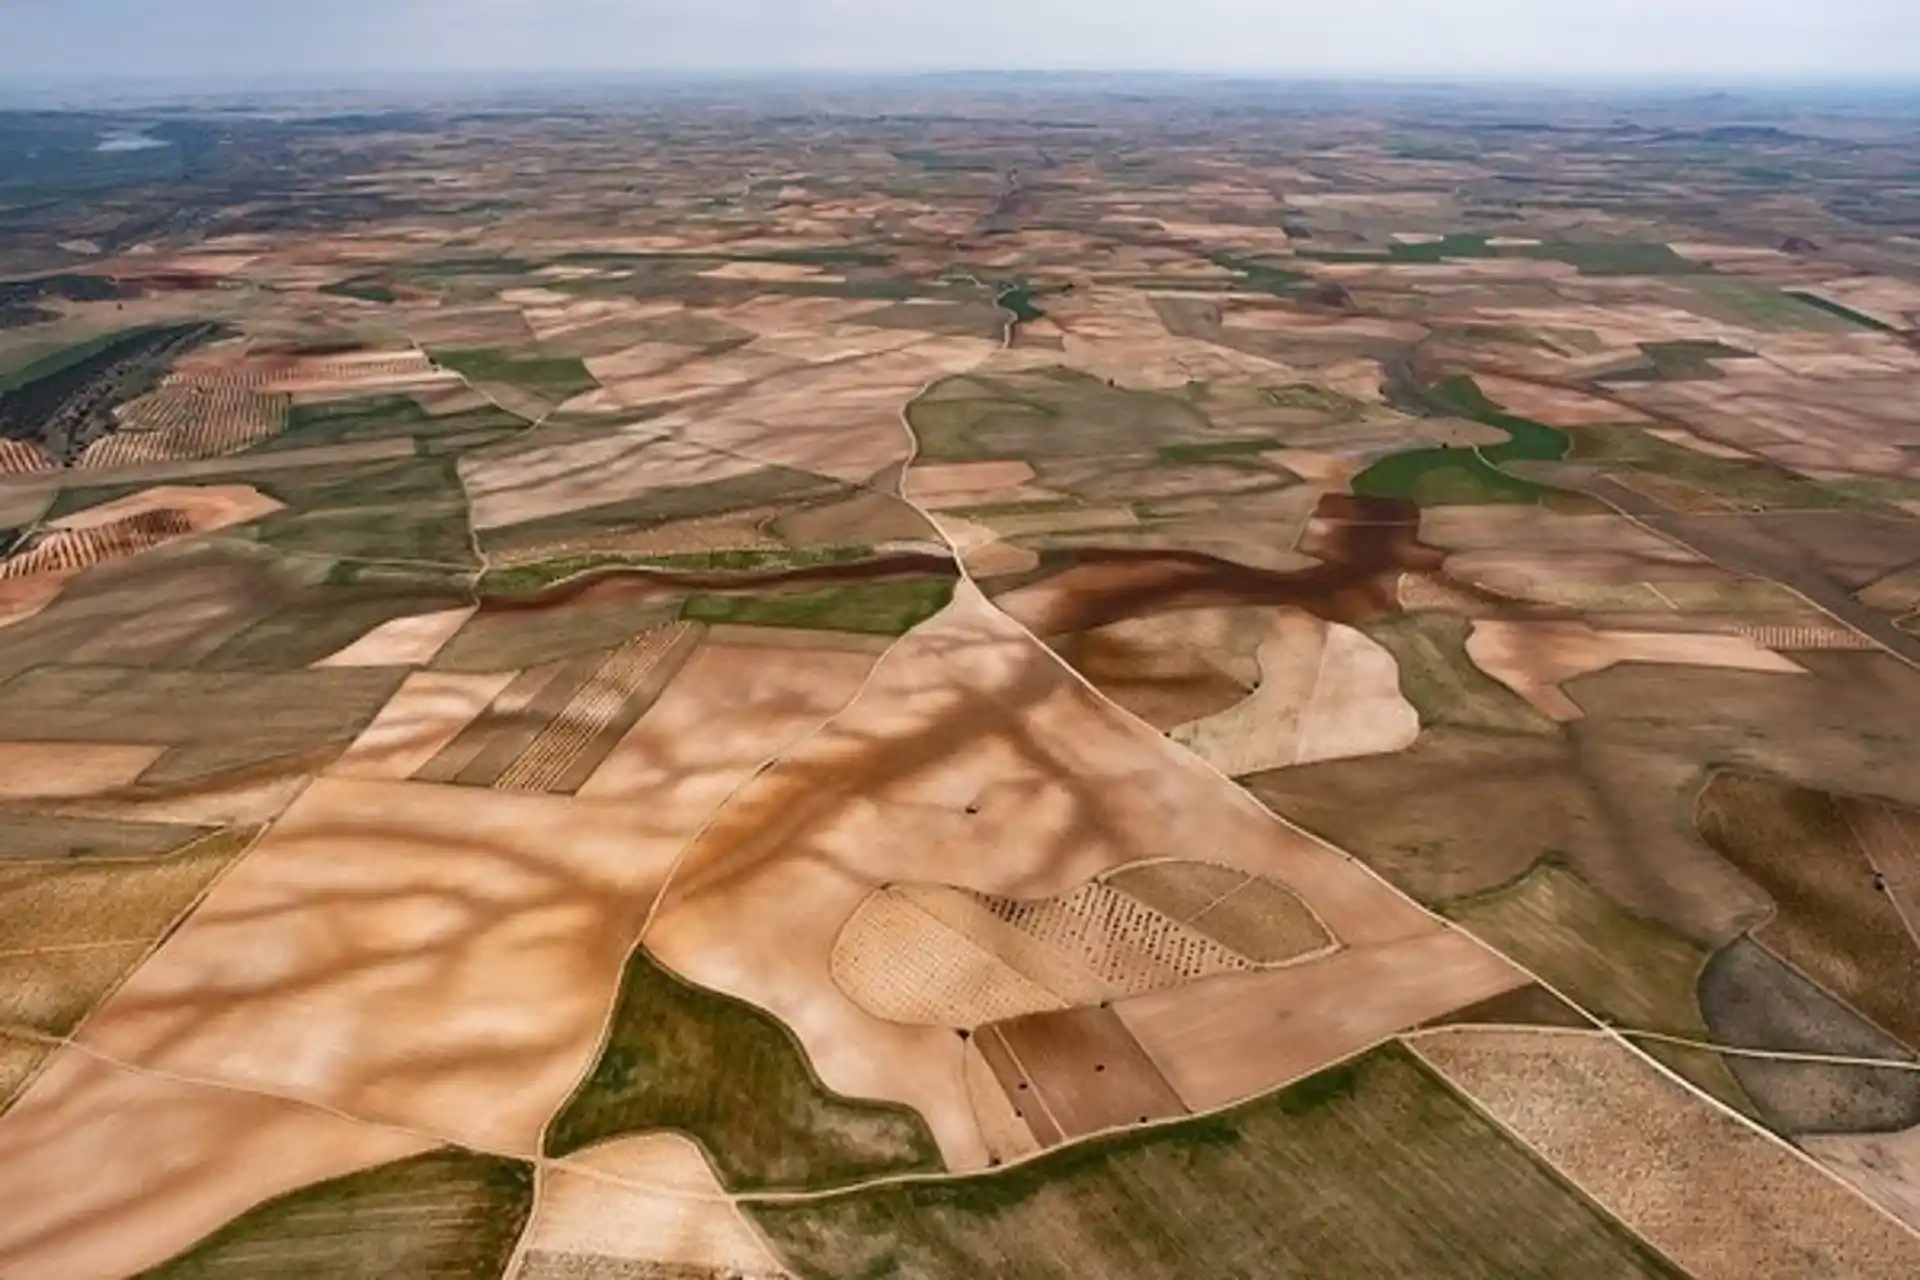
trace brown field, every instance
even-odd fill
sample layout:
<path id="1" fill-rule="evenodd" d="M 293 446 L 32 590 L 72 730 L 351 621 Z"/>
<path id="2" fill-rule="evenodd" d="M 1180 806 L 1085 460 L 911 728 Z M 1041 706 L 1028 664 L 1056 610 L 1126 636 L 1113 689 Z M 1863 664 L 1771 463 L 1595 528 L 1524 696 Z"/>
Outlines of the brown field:
<path id="1" fill-rule="evenodd" d="M 655 1133 L 613 1141 L 576 1154 L 545 1172 L 529 1233 L 522 1246 L 526 1258 L 515 1280 L 581 1280 L 585 1276 L 723 1275 L 759 1280 L 782 1273 L 780 1265 L 737 1207 L 726 1196 L 697 1144 L 677 1134 Z"/>
<path id="2" fill-rule="evenodd" d="M 1035 473 L 1030 462 L 1011 460 L 922 465 L 912 467 L 906 475 L 905 497 L 926 510 L 939 511 L 1001 503 L 1060 500 L 1067 495 L 1033 485 Z"/>
<path id="3" fill-rule="evenodd" d="M 1850 1135 L 1812 1136 L 1800 1140 L 1800 1145 L 1886 1211 L 1920 1232 L 1920 1128 L 1897 1133 L 1854 1136 Z"/>
<path id="4" fill-rule="evenodd" d="M 949 883 L 977 894 L 1033 900 L 1060 895 L 1105 871 L 1200 845 L 1221 863 L 1270 877 L 1299 893 L 1338 938 L 1360 945 L 1429 932 L 1434 923 L 1338 855 L 1274 823 L 1262 810 L 1155 736 L 1105 710 L 973 591 L 963 586 L 952 608 L 893 647 L 858 700 L 827 729 L 739 794 L 688 854 L 648 937 L 650 950 L 687 978 L 769 1009 L 796 1032 L 823 1080 L 839 1093 L 905 1102 L 927 1118 L 951 1167 L 979 1168 L 988 1156 L 969 1105 L 960 1046 L 950 1029 L 910 1027 L 876 1018 L 840 991 L 831 974 L 834 941 L 868 895 L 891 883 Z"/>
<path id="5" fill-rule="evenodd" d="M 58 598 L 69 581 L 91 567 L 151 550 L 192 534 L 211 532 L 251 521 L 280 509 L 282 504 L 245 485 L 191 487 L 170 486 L 151 489 L 50 522 L 47 533 L 29 550 L 0 563 L 0 627 L 35 615 Z"/>
<path id="6" fill-rule="evenodd" d="M 1920 811 L 1879 801 L 1848 797 L 1837 800 L 1842 813 L 1873 868 L 1885 878 L 1887 890 L 1910 933 L 1920 936 Z"/>
<path id="7" fill-rule="evenodd" d="M 683 622 L 644 634 L 610 656 L 535 735 L 523 751 L 491 783 L 504 790 L 572 792 L 578 790 L 643 714 L 652 696 L 667 684 L 699 642 L 699 631 Z"/>
<path id="8" fill-rule="evenodd" d="M 1485 394 L 1509 412 L 1553 427 L 1646 422 L 1646 417 L 1635 409 L 1590 395 L 1500 375 L 1482 374 L 1476 376 L 1476 383 Z"/>
<path id="9" fill-rule="evenodd" d="M 464 608 L 398 618 L 381 624 L 353 643 L 313 665 L 319 666 L 416 666 L 429 664 L 473 615 L 474 608 Z"/>
<path id="10" fill-rule="evenodd" d="M 835 942 L 832 973 L 837 984 L 855 1003 L 892 1022 L 967 1028 L 1041 1011 L 1088 1005 L 1185 984 L 1211 976 L 1298 961 L 1333 948 L 1332 939 L 1297 895 L 1273 882 L 1230 868 L 1174 860 L 1129 868 L 1055 898 L 1028 900 L 973 894 L 939 885 L 889 886 L 863 901 Z"/>
<path id="11" fill-rule="evenodd" d="M 1726 772 L 1716 775 L 1699 797 L 1696 820 L 1704 839 L 1770 897 L 1776 913 L 1753 932 L 1757 939 L 1912 1048 L 1920 1049 L 1920 988 L 1912 980 L 1920 949 L 1893 899 L 1875 887 L 1875 867 L 1844 811 L 1831 795 L 1758 776 Z"/>
<path id="12" fill-rule="evenodd" d="M 1273 625 L 1274 610 L 1248 607 L 1190 609 L 1125 620 L 1059 638 L 1054 646 L 1105 695 L 1158 729 L 1166 730 L 1226 712 L 1252 694 L 1261 677 L 1257 649 Z"/>
<path id="13" fill-rule="evenodd" d="M 562 515 L 582 509 L 628 501 L 659 490 L 707 484 L 759 471 L 762 465 L 747 458 L 668 438 L 655 422 L 625 428 L 597 429 L 589 433 L 546 427 L 499 447 L 461 458 L 460 471 L 471 502 L 473 528 L 484 531 Z"/>
<path id="14" fill-rule="evenodd" d="M 554 798 L 335 777 L 315 783 L 154 957 L 103 1005 L 83 1032 L 87 1046 L 143 1067 L 312 1099 L 367 1117 L 412 1126 L 487 1150 L 536 1153 L 541 1129 L 591 1061 L 633 937 L 680 843 L 643 812 L 584 805 Z M 151 1146 L 141 1127 L 122 1128 L 122 1141 Z"/>
<path id="15" fill-rule="evenodd" d="M 1034 1014 L 984 1027 L 977 1033 L 979 1049 L 1021 1119 L 1042 1147 L 1105 1131 L 1184 1115 L 1187 1108 L 1112 1009 L 1095 1007 Z"/>
<path id="16" fill-rule="evenodd" d="M 164 751 L 164 747 L 147 744 L 0 742 L 0 800 L 27 800 L 83 797 L 132 784 Z"/>
<path id="17" fill-rule="evenodd" d="M 1616 631 L 1597 631 L 1582 622 L 1514 622 L 1480 619 L 1467 643 L 1467 652 L 1478 667 L 1520 695 L 1542 713 L 1560 722 L 1580 719 L 1585 713 L 1560 687 L 1569 681 L 1622 662 L 1662 663 L 1805 675 L 1804 668 L 1743 635 Z"/>
<path id="18" fill-rule="evenodd" d="M 1539 1153 L 1599 1204 L 1700 1280 L 1750 1280 L 1758 1276 L 1901 1277 L 1920 1271 L 1920 1241 L 1782 1145 L 1700 1100 L 1612 1039 L 1596 1033 L 1473 1030 L 1428 1032 L 1410 1040 L 1416 1051 L 1502 1125 Z"/>
<path id="19" fill-rule="evenodd" d="M 394 697 L 330 769 L 337 776 L 399 780 L 412 777 L 459 737 L 515 680 L 517 672 L 476 675 L 420 671 L 409 676 Z"/>
<path id="20" fill-rule="evenodd" d="M 1197 988 L 1156 993 L 1116 1002 L 1115 1010 L 1190 1109 L 1205 1110 L 1253 1097 L 1353 1054 L 1390 1035 L 1525 984 L 1525 975 L 1462 933 L 1437 928 L 1423 936 L 1377 946 L 1356 946 L 1319 960 L 1272 971 L 1216 978 Z"/>
<path id="21" fill-rule="evenodd" d="M 117 1068 L 75 1048 L 59 1053 L 0 1121 L 0 1192 L 13 1207 L 0 1218 L 0 1270 L 12 1280 L 56 1280 L 133 1274 L 164 1261 L 257 1204 L 289 1191 L 430 1149 L 435 1143 L 383 1127 L 356 1123 L 320 1110 L 256 1093 L 190 1083 Z"/>
<path id="22" fill-rule="evenodd" d="M 1171 736 L 1224 773 L 1233 777 L 1321 761 L 1395 752 L 1411 746 L 1421 730 L 1418 713 L 1402 694 L 1399 669 L 1391 653 L 1361 632 L 1291 609 L 1278 611 L 1257 652 L 1261 675 L 1254 692 L 1244 702 L 1207 718 L 1175 728 Z"/>

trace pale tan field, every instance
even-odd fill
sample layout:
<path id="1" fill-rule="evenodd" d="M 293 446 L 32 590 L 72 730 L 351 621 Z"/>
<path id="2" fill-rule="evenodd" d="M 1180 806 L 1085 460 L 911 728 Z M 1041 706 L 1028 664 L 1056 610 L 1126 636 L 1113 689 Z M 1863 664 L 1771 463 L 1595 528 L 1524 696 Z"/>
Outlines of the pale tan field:
<path id="1" fill-rule="evenodd" d="M 618 351 L 610 355 L 587 357 L 584 362 L 589 372 L 606 387 L 651 376 L 682 365 L 701 357 L 702 348 L 662 342 L 644 342 Z"/>
<path id="2" fill-rule="evenodd" d="M 286 1192 L 425 1151 L 434 1143 L 384 1128 L 356 1123 L 318 1109 L 250 1092 L 173 1080 L 116 1068 L 76 1048 L 61 1051 L 7 1113 L 0 1116 L 0 1194 L 10 1207 L 0 1218 L 0 1272 L 13 1280 L 67 1280 L 128 1275 L 159 1264 L 255 1205 Z"/>
<path id="3" fill-rule="evenodd" d="M 653 1264 L 662 1268 L 698 1268 L 751 1280 L 783 1274 L 782 1268 L 739 1209 L 728 1199 L 697 1144 L 677 1134 L 655 1133 L 606 1143 L 577 1154 L 546 1171 L 527 1240 L 519 1280 L 570 1280 L 597 1261 Z"/>
<path id="4" fill-rule="evenodd" d="M 328 772 L 336 776 L 396 780 L 409 778 L 443 750 L 505 691 L 519 673 L 510 671 L 481 674 L 419 672 L 409 675 L 396 694 Z"/>
<path id="5" fill-rule="evenodd" d="M 1419 715 L 1401 692 L 1399 669 L 1390 653 L 1362 633 L 1291 608 L 1275 611 L 1268 637 L 1260 643 L 1257 653 L 1261 676 L 1253 694 L 1233 708 L 1175 729 L 1171 736 L 1230 777 L 1322 761 L 1396 752 L 1412 746 L 1420 731 Z"/>
<path id="6" fill-rule="evenodd" d="M 129 785 L 166 750 L 156 745 L 97 743 L 32 743 L 0 742 L 0 800 L 64 799 L 87 796 Z"/>
<path id="7" fill-rule="evenodd" d="M 471 607 L 400 618 L 381 624 L 353 643 L 314 664 L 318 667 L 418 666 L 430 662 L 460 629 L 476 610 Z"/>
<path id="8" fill-rule="evenodd" d="M 1476 381 L 1482 391 L 1509 412 L 1555 427 L 1568 427 L 1595 424 L 1637 423 L 1646 421 L 1645 415 L 1633 409 L 1595 396 L 1497 375 L 1477 375 Z"/>
<path id="9" fill-rule="evenodd" d="M 755 461 L 669 438 L 656 421 L 628 427 L 583 432 L 534 432 L 503 447 L 461 457 L 460 472 L 469 494 L 474 529 L 485 530 L 560 515 L 590 507 L 627 501 L 658 490 L 712 483 L 761 469 Z"/>
<path id="10" fill-rule="evenodd" d="M 916 899 L 933 891 L 893 887 L 874 894 L 863 900 L 836 940 L 831 959 L 831 977 L 849 999 L 881 1019 L 902 1024 L 966 1028 L 1030 1013 L 1069 1007 L 1068 1001 L 995 951 L 992 938 L 978 940 L 969 931 L 946 922 Z M 1045 975 L 1045 964 L 1027 966 Z"/>
<path id="11" fill-rule="evenodd" d="M 1782 1144 L 1747 1126 L 1661 1073 L 1613 1038 L 1599 1033 L 1461 1030 L 1425 1033 L 1409 1041 L 1418 1052 L 1487 1112 L 1622 1222 L 1700 1280 L 1798 1280 L 1803 1277 L 1908 1277 L 1920 1273 L 1920 1237 L 1906 1231 Z"/>
<path id="12" fill-rule="evenodd" d="M 1526 975 L 1461 932 L 1432 923 L 1424 934 L 1385 944 L 1355 946 L 1322 959 L 1270 971 L 1217 978 L 1199 986 L 1136 997 L 1114 1004 L 1119 1016 L 1188 1107 L 1200 1111 L 1249 1098 L 1309 1074 L 1393 1034 L 1526 984 Z"/>
<path id="13" fill-rule="evenodd" d="M 1806 674 L 1803 667 L 1741 634 L 1695 634 L 1643 631 L 1598 631 L 1580 621 L 1517 622 L 1481 619 L 1466 642 L 1466 651 L 1476 665 L 1554 720 L 1577 721 L 1585 714 L 1560 686 L 1573 679 L 1624 662 L 1660 663 L 1786 674 Z"/>
<path id="14" fill-rule="evenodd" d="M 1035 475 L 1030 463 L 1014 459 L 992 461 L 914 466 L 907 474 L 904 489 L 905 498 L 924 508 L 937 511 L 993 503 L 1056 499 L 1066 496 L 1032 485 Z"/>
<path id="15" fill-rule="evenodd" d="M 1850 338 L 1847 345 L 1805 353 L 1773 347 L 1766 360 L 1727 361 L 1725 375 L 1716 381 L 1647 383 L 1629 393 L 1635 404 L 1692 426 L 1719 442 L 1801 472 L 1920 477 L 1913 447 L 1920 444 L 1920 412 L 1905 391 L 1920 366 L 1909 366 L 1906 351 L 1889 340 L 1885 359 L 1880 348 L 1859 349 Z"/>
<path id="16" fill-rule="evenodd" d="M 534 1153 L 542 1127 L 592 1060 L 632 940 L 684 836 L 663 833 L 644 811 L 582 804 L 552 797 L 336 777 L 316 782 L 155 955 L 101 1007 L 82 1033 L 88 1047 L 157 1070 L 296 1096 L 490 1150 Z M 135 1149 L 149 1144 L 142 1125 L 128 1121 L 121 1140 Z"/>
<path id="17" fill-rule="evenodd" d="M 923 1113 L 954 1168 L 978 1168 L 987 1155 L 968 1101 L 960 1044 L 949 1029 L 902 1026 L 862 1010 L 832 980 L 833 943 L 866 897 L 890 883 L 947 884 L 985 894 L 1039 899 L 1061 894 L 1111 868 L 1202 847 L 1220 863 L 1269 876 L 1299 891 L 1338 937 L 1363 944 L 1431 932 L 1435 922 L 1345 859 L 1278 824 L 1265 811 L 1149 730 L 1106 709 L 968 586 L 962 586 L 951 609 L 905 638 L 881 663 L 861 696 L 827 729 L 739 794 L 688 854 L 648 936 L 653 954 L 688 978 L 767 1008 L 796 1032 L 824 1081 L 841 1093 L 900 1101 Z"/>
<path id="18" fill-rule="evenodd" d="M 736 261 L 699 273 L 703 277 L 711 279 L 756 281 L 763 282 L 804 282 L 835 283 L 843 281 L 844 277 L 827 273 L 820 266 L 802 263 Z"/>
<path id="19" fill-rule="evenodd" d="M 689 659 L 667 690 L 580 790 L 580 799 L 620 806 L 644 806 L 651 820 L 692 837 L 704 821 L 763 766 L 814 731 L 852 700 L 875 663 L 873 654 L 838 649 L 768 650 L 716 643 L 704 645 Z"/>
<path id="20" fill-rule="evenodd" d="M 1537 552 L 1559 551 L 1596 553 L 1605 552 L 1682 563 L 1703 563 L 1697 554 L 1663 538 L 1623 516 L 1611 514 L 1563 515 L 1541 506 L 1516 505 L 1491 506 L 1439 506 L 1423 510 L 1420 519 L 1420 541 L 1451 551 L 1516 549 Z"/>
<path id="21" fill-rule="evenodd" d="M 1896 329 L 1920 328 L 1920 287 L 1910 281 L 1886 276 L 1851 276 L 1824 282 L 1809 292 L 1840 304 Z"/>
<path id="22" fill-rule="evenodd" d="M 1811 1136 L 1800 1139 L 1798 1144 L 1888 1212 L 1920 1232 L 1920 1128 L 1892 1134 Z"/>
<path id="23" fill-rule="evenodd" d="M 901 419 L 902 410 L 922 389 L 938 379 L 974 368 L 995 348 L 984 339 L 896 332 L 876 338 L 866 329 L 849 335 L 763 336 L 755 345 L 776 345 L 807 362 L 803 366 L 766 377 L 720 404 L 679 408 L 647 424 L 693 444 L 850 483 L 859 483 L 907 457 L 910 441 Z"/>

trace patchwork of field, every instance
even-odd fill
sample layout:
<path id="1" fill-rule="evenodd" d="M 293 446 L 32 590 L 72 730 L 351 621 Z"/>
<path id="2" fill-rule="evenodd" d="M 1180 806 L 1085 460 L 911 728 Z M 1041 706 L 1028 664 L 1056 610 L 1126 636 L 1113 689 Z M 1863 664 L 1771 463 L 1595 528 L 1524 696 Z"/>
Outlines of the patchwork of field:
<path id="1" fill-rule="evenodd" d="M 556 1280 L 839 1280 L 843 1277 L 1908 1277 L 1920 1258 L 1920 453 L 1911 112 L 1891 101 L 1406 96 L 982 87 L 945 81 L 731 95 L 393 111 L 13 113 L 0 231 L 0 1276 L 382 1276 Z M 160 154 L 91 149 L 138 126 Z"/>

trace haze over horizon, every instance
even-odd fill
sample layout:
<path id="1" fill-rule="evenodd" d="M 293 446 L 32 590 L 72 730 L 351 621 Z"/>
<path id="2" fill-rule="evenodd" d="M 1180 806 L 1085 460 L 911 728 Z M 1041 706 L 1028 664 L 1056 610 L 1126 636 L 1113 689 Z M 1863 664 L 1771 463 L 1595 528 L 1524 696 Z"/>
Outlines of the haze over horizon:
<path id="1" fill-rule="evenodd" d="M 407 73 L 872 72 L 959 70 L 1109 70 L 1448 78 L 1647 77 L 1850 79 L 1920 78 L 1920 2 L 1906 0 L 1581 0 L 1455 0 L 1441 12 L 1418 0 L 1349 0 L 1334 6 L 1297 0 L 939 0 L 332 0 L 320 7 L 245 0 L 9 0 L 0 10 L 0 76 L 23 81 L 361 76 Z"/>

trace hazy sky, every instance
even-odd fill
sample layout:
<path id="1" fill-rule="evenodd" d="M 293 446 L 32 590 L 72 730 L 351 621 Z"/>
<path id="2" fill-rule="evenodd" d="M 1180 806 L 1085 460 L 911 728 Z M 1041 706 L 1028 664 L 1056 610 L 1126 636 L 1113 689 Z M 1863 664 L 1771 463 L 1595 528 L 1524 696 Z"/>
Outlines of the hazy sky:
<path id="1" fill-rule="evenodd" d="M 0 79 L 352 72 L 516 70 L 910 70 L 960 68 L 1096 68 L 1532 77 L 1557 74 L 1852 77 L 1920 75 L 1920 0 L 0 0 Z"/>

